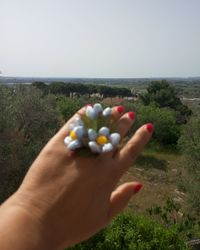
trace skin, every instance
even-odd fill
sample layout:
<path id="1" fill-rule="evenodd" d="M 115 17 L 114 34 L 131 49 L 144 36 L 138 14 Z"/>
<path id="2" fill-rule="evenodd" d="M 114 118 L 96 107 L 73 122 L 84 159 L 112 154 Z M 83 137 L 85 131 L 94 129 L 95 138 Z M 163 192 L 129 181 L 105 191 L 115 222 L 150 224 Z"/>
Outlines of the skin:
<path id="1" fill-rule="evenodd" d="M 117 187 L 117 184 L 122 176 L 133 163 L 152 135 L 148 130 L 146 125 L 142 126 L 134 135 L 124 147 L 116 151 L 90 157 L 79 156 L 74 152 L 70 151 L 64 146 L 63 141 L 66 135 L 69 131 L 68 126 L 75 116 L 73 116 L 48 143 L 43 149 L 30 168 L 23 182 L 17 191 L 7 201 L 3 203 L 0 209 L 0 249 L 46 249 L 50 250 L 61 249 L 68 247 L 87 239 L 104 227 L 119 213 L 125 208 L 129 200 L 135 193 L 138 183 L 134 182 L 125 183 Z M 118 113 L 116 107 L 113 108 L 112 117 L 116 122 L 118 130 L 123 138 L 134 122 L 129 117 L 127 113 Z M 79 115 L 84 112 L 84 108 L 78 111 Z"/>

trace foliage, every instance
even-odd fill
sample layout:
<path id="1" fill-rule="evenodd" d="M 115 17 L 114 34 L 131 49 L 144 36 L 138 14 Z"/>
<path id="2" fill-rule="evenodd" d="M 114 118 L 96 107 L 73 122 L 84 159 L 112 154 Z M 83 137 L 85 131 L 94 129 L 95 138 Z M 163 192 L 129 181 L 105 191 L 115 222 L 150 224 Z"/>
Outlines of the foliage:
<path id="1" fill-rule="evenodd" d="M 197 173 L 199 172 L 200 174 L 200 153 L 199 155 L 200 149 L 200 119 L 197 115 L 197 117 L 193 116 L 190 120 L 184 127 L 182 134 L 179 141 L 179 145 L 182 151 L 183 152 L 189 157 L 190 165 L 195 172 Z"/>
<path id="2" fill-rule="evenodd" d="M 182 152 L 184 153 L 185 157 L 185 167 L 187 170 L 188 174 L 190 178 L 188 180 L 187 178 L 187 183 L 186 188 L 190 195 L 190 202 L 193 207 L 196 208 L 197 211 L 200 215 L 200 194 L 199 190 L 200 174 L 200 118 L 197 116 L 193 116 L 190 120 L 184 127 L 182 134 L 179 140 L 179 146 Z"/>
<path id="3" fill-rule="evenodd" d="M 81 103 L 79 98 L 71 98 L 63 96 L 60 96 L 56 98 L 57 108 L 59 112 L 65 120 L 67 120 L 82 107 L 82 103 Z"/>
<path id="4" fill-rule="evenodd" d="M 179 231 L 179 236 L 180 236 L 186 240 L 189 240 L 195 237 L 197 237 L 197 235 L 200 229 L 200 220 L 198 221 L 196 217 L 190 213 L 184 213 L 181 209 L 181 205 L 175 202 L 171 199 L 167 199 L 166 203 L 163 207 L 156 205 L 153 206 L 147 209 L 148 214 L 155 220 L 156 220 L 160 222 L 168 228 L 171 227 L 176 226 L 178 233 Z"/>
<path id="5" fill-rule="evenodd" d="M 90 249 L 101 250 L 149 250 L 170 250 L 180 250 L 189 249 L 184 242 L 180 238 L 176 227 L 174 226 L 168 229 L 157 223 L 153 221 L 142 216 L 136 215 L 130 212 L 125 212 L 117 217 L 108 227 L 97 234 L 87 241 L 69 249 L 72 250 L 86 250 Z"/>
<path id="6" fill-rule="evenodd" d="M 33 82 L 32 85 L 33 87 L 37 88 L 43 92 L 43 94 L 48 94 L 48 85 L 43 82 L 37 81 L 38 82 Z"/>
<path id="7" fill-rule="evenodd" d="M 50 83 L 52 84 L 46 85 L 45 83 L 39 82 L 35 82 L 31 84 L 40 89 L 44 92 L 46 93 L 50 92 L 50 93 L 58 95 L 59 94 L 67 96 L 78 96 L 85 95 L 89 96 L 93 94 L 98 94 L 102 97 L 113 97 L 117 96 L 124 97 L 128 97 L 132 96 L 131 90 L 127 88 L 121 87 L 112 87 L 105 85 L 98 85 L 88 84 L 74 83 L 54 82 Z"/>
<path id="8" fill-rule="evenodd" d="M 136 115 L 136 119 L 134 122 L 134 124 L 131 129 L 130 129 L 128 134 L 131 136 L 136 130 L 136 129 L 145 124 L 150 122 L 154 124 L 154 130 L 153 137 L 150 142 L 156 145 L 162 146 L 169 149 L 170 147 L 175 150 L 176 145 L 181 133 L 181 128 L 180 124 L 177 124 L 176 119 L 176 113 L 174 110 L 167 108 L 160 108 L 156 106 L 152 105 L 150 105 L 146 106 L 140 103 L 136 103 L 131 101 L 125 100 L 124 100 L 122 104 L 123 104 L 127 112 L 130 111 L 135 111 Z"/>
<path id="9" fill-rule="evenodd" d="M 30 165 L 41 149 L 58 128 L 60 123 L 59 115 L 56 111 L 56 106 L 55 97 L 49 96 L 42 97 L 42 93 L 39 90 L 29 86 L 20 86 L 12 86 L 8 87 L 0 86 L 0 110 L 2 111 L 0 121 L 0 166 L 1 164 L 0 173 L 0 180 L 1 184 L 0 195 L 0 203 L 4 200 L 16 190 L 23 178 Z"/>
<path id="10" fill-rule="evenodd" d="M 176 123 L 175 111 L 169 109 L 156 107 L 154 106 L 149 106 L 140 105 L 136 106 L 136 120 L 135 127 L 138 127 L 143 125 L 144 124 L 151 122 L 153 123 L 155 128 L 154 127 L 153 139 L 155 140 L 162 145 L 166 146 L 169 145 L 175 145 L 180 135 L 180 127 L 181 126 Z"/>
<path id="11" fill-rule="evenodd" d="M 163 81 L 152 81 L 150 85 L 147 88 L 147 92 L 143 94 L 140 95 L 141 100 L 143 101 L 144 105 L 154 105 L 160 108 L 170 108 L 176 111 L 177 121 L 179 123 L 186 123 L 188 119 L 188 118 L 192 113 L 192 112 L 186 105 L 182 104 L 181 99 L 177 96 L 177 92 L 174 86 L 170 85 L 166 80 L 161 80 Z"/>

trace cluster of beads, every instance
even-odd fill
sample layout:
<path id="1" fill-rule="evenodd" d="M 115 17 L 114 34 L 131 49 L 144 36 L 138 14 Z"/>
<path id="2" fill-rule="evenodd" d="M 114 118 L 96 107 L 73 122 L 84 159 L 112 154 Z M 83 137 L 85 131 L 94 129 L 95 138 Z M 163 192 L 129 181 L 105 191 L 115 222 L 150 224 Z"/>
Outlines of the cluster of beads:
<path id="1" fill-rule="evenodd" d="M 111 151 L 116 147 L 117 147 L 121 139 L 120 134 L 115 132 L 111 132 L 111 128 L 109 127 L 112 109 L 109 107 L 103 109 L 101 105 L 97 103 L 93 106 L 87 106 L 85 109 L 85 113 L 81 116 L 77 116 L 73 122 L 69 126 L 70 131 L 68 136 L 66 136 L 64 140 L 64 144 L 71 150 L 75 150 L 84 147 L 90 148 L 93 153 L 98 153 L 98 154 Z M 102 121 L 107 123 L 102 125 Z M 101 127 L 98 125 L 101 121 Z"/>

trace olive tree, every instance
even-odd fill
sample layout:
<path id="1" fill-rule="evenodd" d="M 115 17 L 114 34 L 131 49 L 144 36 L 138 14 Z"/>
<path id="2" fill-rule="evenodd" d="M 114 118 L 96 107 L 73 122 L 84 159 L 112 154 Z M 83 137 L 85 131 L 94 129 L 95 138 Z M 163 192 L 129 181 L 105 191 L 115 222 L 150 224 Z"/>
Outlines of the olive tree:
<path id="1" fill-rule="evenodd" d="M 0 180 L 1 184 L 0 195 L 0 202 L 1 202 L 16 190 L 30 165 L 43 146 L 55 132 L 58 128 L 60 124 L 60 120 L 58 112 L 56 110 L 56 101 L 54 96 L 46 96 L 44 97 L 41 91 L 31 86 L 20 86 L 14 86 L 6 87 L 0 86 L 0 108 L 1 112 L 0 121 L 0 141 L 1 139 L 0 148 Z"/>

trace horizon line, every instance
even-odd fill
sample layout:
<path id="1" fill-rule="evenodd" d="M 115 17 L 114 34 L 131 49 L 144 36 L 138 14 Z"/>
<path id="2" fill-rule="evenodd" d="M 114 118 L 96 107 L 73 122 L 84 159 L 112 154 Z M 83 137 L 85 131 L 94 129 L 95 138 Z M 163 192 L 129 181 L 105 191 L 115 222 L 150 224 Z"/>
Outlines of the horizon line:
<path id="1" fill-rule="evenodd" d="M 126 80 L 131 79 L 181 79 L 196 78 L 200 78 L 200 75 L 194 76 L 164 76 L 146 77 L 148 76 L 140 77 L 73 77 L 75 76 L 69 77 L 65 77 L 43 76 L 12 76 L 2 75 L 1 73 L 0 78 L 32 78 L 43 79 L 47 78 L 54 79 L 128 79 Z"/>

